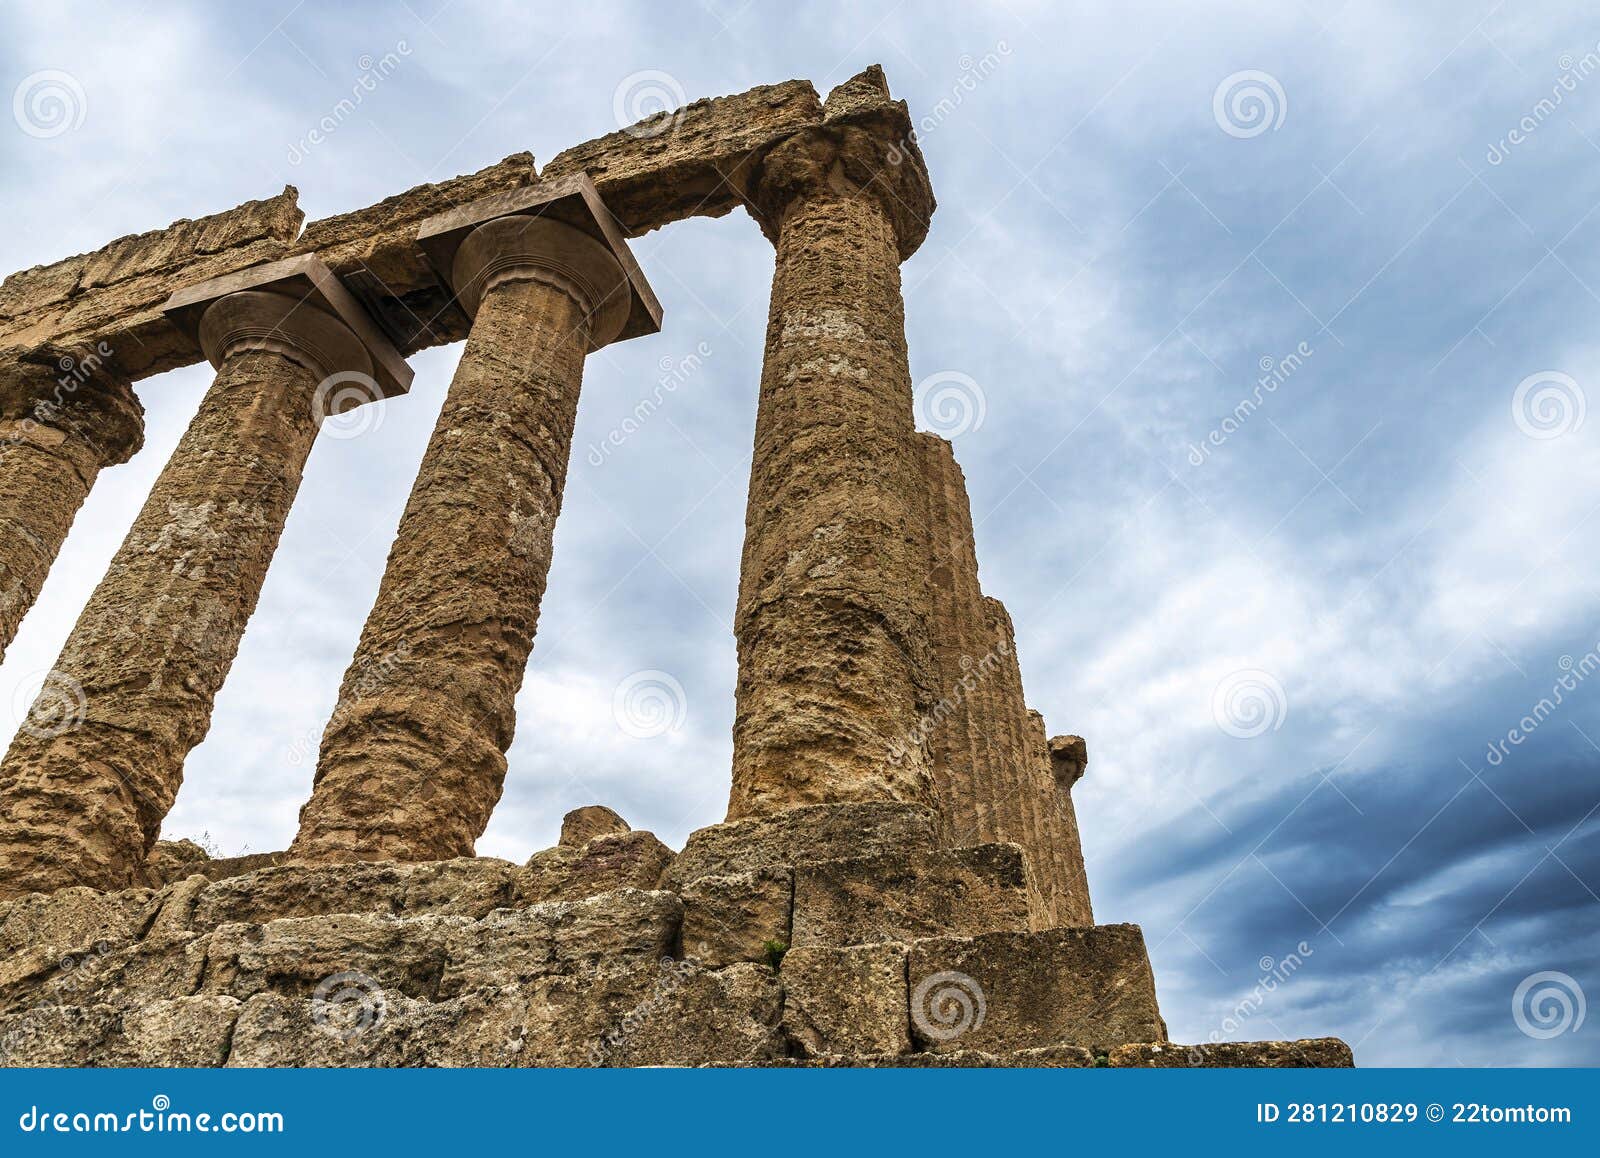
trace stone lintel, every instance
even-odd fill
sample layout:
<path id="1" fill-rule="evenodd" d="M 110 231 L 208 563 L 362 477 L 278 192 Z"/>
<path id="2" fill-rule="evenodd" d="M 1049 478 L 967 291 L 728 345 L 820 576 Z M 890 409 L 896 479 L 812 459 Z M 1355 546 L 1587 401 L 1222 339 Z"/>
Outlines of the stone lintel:
<path id="1" fill-rule="evenodd" d="M 416 245 L 416 222 L 447 207 L 537 184 L 533 156 L 521 152 L 473 173 L 415 187 L 363 208 L 304 223 L 293 187 L 279 196 L 152 232 L 118 239 L 96 251 L 13 274 L 0 287 L 0 346 L 30 349 L 49 343 L 87 349 L 109 341 L 124 372 L 134 381 L 203 360 L 193 336 L 176 329 L 161 309 L 174 290 L 196 281 L 296 253 L 317 252 L 403 353 L 463 340 L 470 327 L 448 287 Z M 625 236 L 636 237 L 688 217 L 721 217 L 749 200 L 749 185 L 762 157 L 772 146 L 823 119 L 822 102 L 808 80 L 794 80 L 693 102 L 670 114 L 575 145 L 556 156 L 543 171 L 546 181 L 588 173 Z M 840 124 L 860 111 L 852 105 L 837 109 Z M 868 108 L 863 115 L 870 120 L 884 112 Z"/>
<path id="2" fill-rule="evenodd" d="M 538 217 L 572 226 L 605 246 L 621 266 L 627 280 L 630 299 L 628 316 L 616 341 L 659 332 L 662 313 L 660 305 L 628 247 L 623 231 L 587 175 L 579 173 L 540 185 L 492 195 L 429 218 L 419 228 L 417 242 L 445 283 L 449 285 L 457 252 L 470 233 L 492 220 L 514 216 Z"/>
<path id="3" fill-rule="evenodd" d="M 133 381 L 201 360 L 193 339 L 176 330 L 160 310 L 175 288 L 283 256 L 300 230 L 303 218 L 293 186 L 280 194 L 197 219 L 182 219 L 162 229 L 118 238 L 99 249 L 10 275 L 0 286 L 0 346 L 29 350 L 50 345 L 80 350 L 109 346 L 120 369 Z"/>
<path id="4" fill-rule="evenodd" d="M 242 291 L 270 291 L 292 296 L 340 320 L 356 335 L 371 357 L 380 397 L 391 397 L 408 392 L 414 372 L 368 314 L 321 259 L 309 253 L 230 273 L 175 292 L 162 310 L 177 328 L 191 336 L 197 335 L 206 310 L 217 300 Z"/>

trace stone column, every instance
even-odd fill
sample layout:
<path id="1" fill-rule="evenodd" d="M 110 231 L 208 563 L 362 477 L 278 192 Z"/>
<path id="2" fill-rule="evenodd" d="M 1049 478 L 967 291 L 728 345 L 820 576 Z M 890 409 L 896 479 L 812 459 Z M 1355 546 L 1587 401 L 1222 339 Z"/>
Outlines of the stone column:
<path id="1" fill-rule="evenodd" d="M 77 513 L 102 469 L 127 461 L 143 444 L 143 410 L 131 387 L 98 349 L 82 355 L 45 348 L 26 358 L 7 358 L 0 365 L 0 660 L 36 598 Z"/>
<path id="2" fill-rule="evenodd" d="M 185 756 L 207 733 L 212 706 L 256 602 L 322 417 L 330 382 L 347 401 L 352 377 L 372 384 L 373 395 L 405 388 L 410 372 L 352 310 L 357 308 L 318 260 L 303 258 L 213 282 L 177 297 L 167 308 L 174 320 L 197 322 L 199 345 L 217 371 L 215 381 L 70 635 L 47 685 L 0 766 L 0 898 L 80 884 L 108 890 L 140 883 L 141 868 L 180 786 Z"/>
<path id="3" fill-rule="evenodd" d="M 757 417 L 736 628 L 739 667 L 729 819 L 770 814 L 797 806 L 850 801 L 933 802 L 927 745 L 908 740 L 935 697 L 932 650 L 922 610 L 926 568 L 924 483 L 914 432 L 899 266 L 924 236 L 933 202 L 902 104 L 892 103 L 876 69 L 830 93 L 823 122 L 778 144 L 763 158 L 752 188 L 752 209 L 777 248 Z"/>
<path id="4" fill-rule="evenodd" d="M 398 529 L 382 582 L 322 741 L 313 794 L 304 807 L 291 856 L 309 862 L 380 860 L 420 861 L 470 855 L 500 796 L 515 726 L 514 701 L 529 657 L 551 560 L 553 528 L 561 505 L 585 355 L 621 337 L 655 328 L 637 312 L 647 289 L 585 178 L 578 193 L 539 192 L 531 203 L 491 201 L 424 224 L 421 241 L 448 276 L 473 326 Z"/>

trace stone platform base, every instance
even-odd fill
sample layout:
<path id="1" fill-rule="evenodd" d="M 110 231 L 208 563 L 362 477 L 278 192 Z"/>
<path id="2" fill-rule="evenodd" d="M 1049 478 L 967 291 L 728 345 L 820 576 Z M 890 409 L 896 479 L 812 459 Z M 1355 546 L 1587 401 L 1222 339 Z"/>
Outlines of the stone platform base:
<path id="1" fill-rule="evenodd" d="M 676 856 L 652 836 L 590 812 L 565 830 L 562 844 L 520 865 L 484 858 L 406 865 L 392 863 L 305 867 L 259 858 L 229 866 L 170 849 L 151 867 L 162 886 L 110 894 L 72 888 L 0 905 L 0 1060 L 9 1065 L 279 1066 L 736 1065 L 821 1066 L 1350 1066 L 1350 1050 L 1333 1039 L 1188 1047 L 1168 1044 L 1141 932 L 1131 924 L 1041 929 L 1026 862 L 1013 844 L 939 850 L 921 810 L 886 805 L 824 806 L 699 831 Z"/>

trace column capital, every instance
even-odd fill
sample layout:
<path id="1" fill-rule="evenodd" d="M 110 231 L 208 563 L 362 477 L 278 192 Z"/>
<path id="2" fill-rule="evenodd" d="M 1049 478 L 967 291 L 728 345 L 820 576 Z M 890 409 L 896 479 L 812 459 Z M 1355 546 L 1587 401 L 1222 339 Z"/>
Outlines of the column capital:
<path id="1" fill-rule="evenodd" d="M 605 207 L 588 176 L 580 173 L 560 180 L 485 198 L 423 221 L 417 240 L 468 316 L 475 316 L 486 291 L 506 281 L 537 280 L 573 297 L 589 323 L 589 352 L 609 344 L 660 330 L 661 308 L 633 257 L 618 223 Z"/>
<path id="2" fill-rule="evenodd" d="M 870 197 L 878 203 L 893 228 L 901 261 L 912 255 L 924 240 L 936 205 L 926 165 L 917 142 L 906 102 L 892 100 L 881 69 L 874 66 L 834 89 L 825 100 L 823 121 L 798 130 L 769 149 L 759 161 L 748 186 L 748 206 L 764 233 L 775 245 L 787 210 L 798 201 L 826 198 Z"/>
<path id="3" fill-rule="evenodd" d="M 143 446 L 143 409 L 128 378 L 115 365 L 111 350 L 104 345 L 83 352 L 52 344 L 31 348 L 0 351 L 0 447 L 27 442 L 50 450 L 74 438 L 89 448 L 95 469 L 124 463 Z"/>
<path id="4" fill-rule="evenodd" d="M 273 351 L 308 368 L 323 378 L 352 373 L 371 380 L 372 400 L 406 393 L 414 373 L 362 307 L 318 256 L 303 255 L 265 264 L 207 281 L 175 293 L 162 309 L 176 326 L 195 340 L 210 363 L 219 370 L 227 358 L 243 350 Z M 341 398 L 354 398 L 354 392 L 342 391 Z"/>

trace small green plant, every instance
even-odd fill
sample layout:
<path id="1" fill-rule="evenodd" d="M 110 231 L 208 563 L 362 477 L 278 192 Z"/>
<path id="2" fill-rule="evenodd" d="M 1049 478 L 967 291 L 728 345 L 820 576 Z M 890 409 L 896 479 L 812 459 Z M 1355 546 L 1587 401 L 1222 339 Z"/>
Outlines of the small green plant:
<path id="1" fill-rule="evenodd" d="M 770 968 L 776 972 L 780 967 L 782 959 L 789 947 L 785 942 L 778 940 L 766 940 L 763 945 L 766 961 Z"/>

